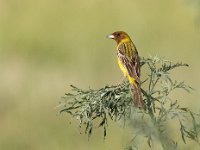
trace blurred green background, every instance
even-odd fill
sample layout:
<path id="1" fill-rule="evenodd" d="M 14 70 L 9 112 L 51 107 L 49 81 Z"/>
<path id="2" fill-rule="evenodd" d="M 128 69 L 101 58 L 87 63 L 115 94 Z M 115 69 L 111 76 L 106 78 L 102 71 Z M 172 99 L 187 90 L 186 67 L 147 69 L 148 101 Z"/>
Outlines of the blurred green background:
<path id="1" fill-rule="evenodd" d="M 186 94 L 182 92 L 174 95 L 183 106 L 187 106 L 195 110 L 199 110 L 200 105 L 199 101 L 200 91 L 200 19 L 200 4 L 199 0 L 172 0 L 164 1 L 156 0 L 152 1 L 146 0 L 142 1 L 138 0 L 87 0 L 83 1 L 71 0 L 0 0 L 0 101 L 0 150 L 68 150 L 72 149 L 91 150 L 99 150 L 103 149 L 108 150 L 120 150 L 128 144 L 131 136 L 127 134 L 128 130 L 115 123 L 109 123 L 107 140 L 103 140 L 102 129 L 97 129 L 94 133 L 89 141 L 85 135 L 80 133 L 82 130 L 78 128 L 77 122 L 68 116 L 64 115 L 59 116 L 54 108 L 58 103 L 61 97 L 65 92 L 69 92 L 69 85 L 73 84 L 83 88 L 99 88 L 107 84 L 116 84 L 121 80 L 122 74 L 117 65 L 116 57 L 115 42 L 104 37 L 115 30 L 124 30 L 133 38 L 139 52 L 140 56 L 147 57 L 151 55 L 165 56 L 168 60 L 187 62 L 191 68 L 182 68 L 173 73 L 176 79 L 184 80 L 189 84 L 196 89 L 192 94 Z M 194 149 L 197 147 L 193 144 Z"/>

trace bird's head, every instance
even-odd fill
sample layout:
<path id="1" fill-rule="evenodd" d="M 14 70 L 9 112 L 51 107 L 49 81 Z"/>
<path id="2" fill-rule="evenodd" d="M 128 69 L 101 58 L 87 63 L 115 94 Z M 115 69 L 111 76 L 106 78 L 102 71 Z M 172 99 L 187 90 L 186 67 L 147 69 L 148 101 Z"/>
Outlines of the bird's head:
<path id="1" fill-rule="evenodd" d="M 107 37 L 111 39 L 114 39 L 118 44 L 122 42 L 131 41 L 131 40 L 129 36 L 126 32 L 122 31 L 117 31 L 113 33 L 108 35 Z"/>

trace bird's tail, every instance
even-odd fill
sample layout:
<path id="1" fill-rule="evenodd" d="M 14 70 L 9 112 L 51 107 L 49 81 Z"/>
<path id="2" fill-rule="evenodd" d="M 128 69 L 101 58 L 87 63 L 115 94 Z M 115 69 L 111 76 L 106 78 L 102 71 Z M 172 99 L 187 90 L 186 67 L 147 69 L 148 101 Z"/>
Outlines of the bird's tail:
<path id="1" fill-rule="evenodd" d="M 136 106 L 140 108 L 144 108 L 144 101 L 142 95 L 140 86 L 137 84 L 131 84 L 131 89 L 133 96 L 133 101 Z"/>

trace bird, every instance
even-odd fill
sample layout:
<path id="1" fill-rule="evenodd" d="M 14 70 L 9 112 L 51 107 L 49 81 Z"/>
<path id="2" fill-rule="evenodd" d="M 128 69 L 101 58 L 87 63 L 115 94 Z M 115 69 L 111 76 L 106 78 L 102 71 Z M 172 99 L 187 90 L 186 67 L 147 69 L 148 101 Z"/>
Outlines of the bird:
<path id="1" fill-rule="evenodd" d="M 131 90 L 133 97 L 133 101 L 136 107 L 140 108 L 144 108 L 145 107 L 144 102 L 141 91 L 140 84 L 140 59 L 135 45 L 132 41 L 130 37 L 126 32 L 122 31 L 117 31 L 113 33 L 108 35 L 107 34 L 107 38 L 114 39 L 117 43 L 117 58 L 119 67 L 123 73 L 126 78 L 128 79 L 131 86 Z"/>

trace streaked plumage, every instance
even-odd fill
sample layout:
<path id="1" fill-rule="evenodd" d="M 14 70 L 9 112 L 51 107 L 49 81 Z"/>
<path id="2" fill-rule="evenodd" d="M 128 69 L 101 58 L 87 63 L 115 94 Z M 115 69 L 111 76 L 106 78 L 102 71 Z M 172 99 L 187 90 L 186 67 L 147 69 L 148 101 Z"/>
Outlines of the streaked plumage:
<path id="1" fill-rule="evenodd" d="M 137 107 L 144 108 L 144 103 L 140 87 L 140 62 L 137 50 L 134 44 L 128 35 L 128 34 L 122 31 L 117 31 L 107 37 L 113 39 L 117 42 L 117 50 L 118 64 L 124 75 L 125 76 L 127 77 L 129 81 L 132 86 L 131 87 L 133 95 L 134 103 Z"/>

